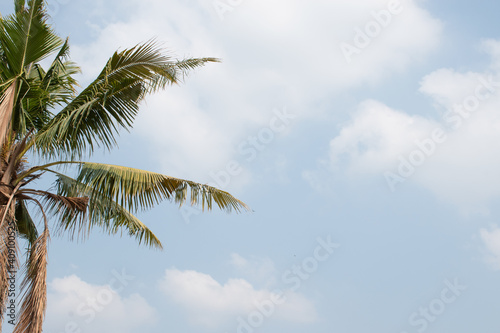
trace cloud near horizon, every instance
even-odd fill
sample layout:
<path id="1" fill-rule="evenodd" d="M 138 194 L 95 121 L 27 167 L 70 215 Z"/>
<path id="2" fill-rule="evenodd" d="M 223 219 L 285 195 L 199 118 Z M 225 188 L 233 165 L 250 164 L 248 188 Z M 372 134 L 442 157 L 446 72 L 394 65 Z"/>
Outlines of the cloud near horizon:
<path id="1" fill-rule="evenodd" d="M 265 318 L 265 322 L 277 320 L 300 324 L 316 322 L 318 316 L 313 303 L 300 293 L 283 290 L 285 296 L 270 286 L 258 289 L 244 278 L 230 278 L 225 283 L 221 283 L 208 274 L 190 270 L 167 269 L 164 276 L 159 283 L 159 287 L 170 300 L 183 308 L 191 323 L 208 329 L 221 329 L 236 324 L 239 317 L 245 319 L 253 312 L 258 311 L 261 304 L 278 301 L 272 306 L 273 310 L 271 314 Z M 244 258 L 234 253 L 231 257 L 231 263 L 238 269 L 255 278 L 262 281 L 266 275 L 268 281 L 276 281 L 274 264 L 268 260 L 261 260 L 257 261 Z"/>
<path id="2" fill-rule="evenodd" d="M 48 301 L 45 330 L 52 332 L 64 332 L 81 330 L 87 332 L 91 331 L 95 333 L 114 332 L 135 332 L 138 328 L 147 326 L 157 320 L 157 314 L 155 309 L 140 295 L 136 293 L 126 296 L 121 295 L 126 288 L 126 284 L 120 284 L 118 278 L 113 278 L 109 284 L 99 285 L 89 284 L 74 274 L 66 277 L 53 279 L 48 285 Z"/>

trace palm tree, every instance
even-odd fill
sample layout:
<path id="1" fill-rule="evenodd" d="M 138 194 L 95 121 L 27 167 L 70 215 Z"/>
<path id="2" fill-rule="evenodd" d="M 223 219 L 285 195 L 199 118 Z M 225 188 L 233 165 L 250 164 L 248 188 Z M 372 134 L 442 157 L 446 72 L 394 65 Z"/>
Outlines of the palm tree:
<path id="1" fill-rule="evenodd" d="M 246 205 L 228 193 L 209 186 L 152 172 L 114 165 L 84 162 L 97 148 L 112 149 L 116 144 L 115 139 L 120 129 L 130 129 L 138 112 L 140 103 L 146 96 L 179 82 L 190 70 L 218 60 L 213 58 L 198 58 L 175 60 L 165 55 L 153 40 L 113 54 L 95 80 L 78 93 L 74 76 L 80 69 L 68 59 L 69 51 L 68 41 L 58 37 L 47 22 L 44 0 L 15 0 L 15 13 L 0 20 L 0 328 L 10 300 L 8 295 L 10 274 L 18 269 L 18 238 L 24 239 L 28 247 L 24 268 L 21 303 L 14 332 L 41 333 L 46 305 L 46 272 L 49 231 L 53 228 L 72 237 L 86 237 L 95 226 L 112 235 L 124 231 L 142 243 L 155 248 L 162 248 L 161 242 L 134 214 L 144 209 L 149 209 L 165 199 L 182 205 L 186 200 L 209 210 L 214 205 L 229 212 L 249 209 Z M 32 188 L 36 180 L 51 173 L 56 180 L 50 191 Z M 42 68 L 40 62 L 50 56 L 54 59 L 47 69 Z M 38 224 L 31 216 L 33 211 L 40 212 L 41 220 Z M 63 172 L 73 170 L 77 176 L 71 177 Z M 27 158 L 41 162 L 33 166 Z"/>

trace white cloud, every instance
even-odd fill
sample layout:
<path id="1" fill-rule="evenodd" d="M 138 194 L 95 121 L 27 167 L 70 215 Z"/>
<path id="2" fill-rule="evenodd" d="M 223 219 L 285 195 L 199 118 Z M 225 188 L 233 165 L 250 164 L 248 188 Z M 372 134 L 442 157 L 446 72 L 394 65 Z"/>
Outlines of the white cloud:
<path id="1" fill-rule="evenodd" d="M 273 107 L 287 106 L 296 113 L 314 115 L 314 107 L 318 100 L 361 84 L 380 80 L 396 70 L 403 70 L 416 61 L 420 61 L 438 44 L 442 25 L 414 1 L 404 1 L 402 13 L 392 18 L 390 24 L 348 65 L 340 48 L 341 42 L 353 42 L 357 26 L 364 29 L 366 24 L 374 20 L 372 13 L 387 9 L 388 0 L 328 1 L 324 0 L 312 2 L 281 0 L 271 2 L 262 0 L 246 2 L 226 13 L 222 21 L 210 1 L 194 1 L 187 3 L 175 3 L 156 0 L 137 1 L 128 0 L 123 4 L 134 9 L 134 15 L 124 22 L 114 22 L 98 28 L 98 37 L 94 42 L 72 48 L 75 59 L 93 75 L 97 73 L 108 55 L 117 48 L 131 45 L 155 35 L 174 50 L 196 56 L 216 56 L 224 59 L 223 64 L 211 64 L 198 72 L 183 86 L 152 98 L 137 122 L 136 130 L 150 145 L 152 151 L 162 151 L 157 155 L 167 172 L 186 177 L 204 178 L 209 171 L 220 170 L 235 154 L 238 143 L 254 130 L 267 125 Z"/>
<path id="2" fill-rule="evenodd" d="M 220 328 L 235 324 L 238 317 L 245 318 L 254 311 L 259 311 L 257 306 L 275 299 L 283 300 L 280 292 L 267 289 L 257 289 L 245 279 L 229 279 L 226 283 L 222 284 L 217 281 L 210 275 L 190 270 L 182 271 L 175 269 L 168 269 L 160 283 L 160 287 L 171 300 L 181 306 L 186 312 L 192 323 L 210 329 Z M 306 323 L 316 321 L 316 311 L 312 303 L 302 295 L 294 292 L 287 292 L 284 304 L 273 304 L 274 311 L 266 317 L 266 321 L 277 319 L 294 323 Z M 248 263 L 239 256 L 232 256 L 233 262 L 238 265 L 246 267 Z"/>
<path id="3" fill-rule="evenodd" d="M 369 100 L 362 103 L 353 118 L 352 122 L 344 126 L 337 137 L 330 142 L 330 159 L 333 167 L 345 166 L 350 173 L 370 173 L 379 174 L 391 168 L 398 155 L 405 153 L 413 148 L 415 140 L 420 140 L 428 136 L 438 124 L 432 121 L 419 116 L 410 116 L 400 111 L 394 110 L 383 104 L 373 100 Z"/>
<path id="4" fill-rule="evenodd" d="M 156 320 L 156 310 L 150 306 L 144 298 L 138 294 L 132 294 L 126 297 L 120 294 L 121 289 L 127 287 L 123 284 L 116 283 L 117 279 L 110 281 L 110 284 L 102 285 L 93 285 L 81 280 L 78 276 L 73 275 L 63 278 L 57 278 L 49 283 L 48 294 L 48 303 L 46 319 L 44 326 L 45 330 L 53 332 L 76 331 L 80 330 L 86 332 L 122 332 L 127 333 L 136 332 L 140 328 L 148 325 Z"/>
<path id="5" fill-rule="evenodd" d="M 500 228 L 495 225 L 490 230 L 484 229 L 484 228 L 480 230 L 480 235 L 483 242 L 488 252 L 486 257 L 486 261 L 492 268 L 496 270 L 500 270 Z"/>
<path id="6" fill-rule="evenodd" d="M 351 122 L 343 126 L 339 134 L 330 142 L 330 162 L 335 171 L 342 170 L 348 174 L 360 175 L 364 174 L 389 179 L 393 190 L 402 185 L 402 182 L 408 180 L 428 189 L 441 199 L 458 205 L 464 213 L 475 209 L 485 213 L 488 201 L 500 195 L 500 175 L 497 171 L 500 167 L 500 118 L 497 112 L 500 107 L 500 86 L 499 73 L 492 71 L 481 73 L 471 72 L 463 73 L 450 69 L 440 69 L 428 75 L 422 80 L 420 92 L 431 97 L 437 112 L 434 119 L 408 114 L 403 111 L 395 110 L 379 102 L 369 101 L 361 103 Z M 497 63 L 497 58 L 493 58 L 493 64 Z M 385 172 L 392 172 L 391 177 Z"/>

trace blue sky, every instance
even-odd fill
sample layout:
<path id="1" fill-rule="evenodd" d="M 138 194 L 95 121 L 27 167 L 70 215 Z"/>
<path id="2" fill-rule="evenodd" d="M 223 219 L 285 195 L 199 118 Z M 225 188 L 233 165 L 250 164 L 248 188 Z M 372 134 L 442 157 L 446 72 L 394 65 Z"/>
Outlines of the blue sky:
<path id="1" fill-rule="evenodd" d="M 66 238 L 53 236 L 50 246 L 46 332 L 218 332 L 349 332 L 414 332 L 497 333 L 500 328 L 500 273 L 500 37 L 496 1 L 409 1 L 365 0 L 304 2 L 296 0 L 255 1 L 49 0 L 49 12 L 60 36 L 70 36 L 72 59 L 82 66 L 82 86 L 96 75 L 113 52 L 156 37 L 175 56 L 214 56 L 224 60 L 193 72 L 183 85 L 150 97 L 144 105 L 132 131 L 121 135 L 118 149 L 95 154 L 94 160 L 146 169 L 222 187 L 250 205 L 255 212 L 229 215 L 165 203 L 140 217 L 164 243 L 164 252 L 139 247 L 128 237 L 109 237 L 96 230 L 86 242 L 69 242 Z M 6 1 L 0 4 L 1 14 L 11 13 L 13 5 Z"/>

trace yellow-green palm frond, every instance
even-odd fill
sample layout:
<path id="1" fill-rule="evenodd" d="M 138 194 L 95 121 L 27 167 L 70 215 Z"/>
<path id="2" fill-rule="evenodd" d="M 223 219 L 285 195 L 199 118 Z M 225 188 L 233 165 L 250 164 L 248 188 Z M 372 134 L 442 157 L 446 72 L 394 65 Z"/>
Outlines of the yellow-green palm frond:
<path id="1" fill-rule="evenodd" d="M 98 227 L 111 234 L 116 234 L 124 230 L 130 236 L 136 238 L 139 244 L 144 244 L 151 247 L 162 249 L 162 245 L 160 241 L 149 228 L 136 217 L 109 197 L 100 193 L 91 187 L 63 174 L 56 173 L 57 177 L 56 185 L 58 194 L 65 196 L 76 196 L 88 198 L 86 219 L 77 219 L 70 214 L 62 214 L 59 220 L 59 232 L 69 232 L 71 237 L 76 235 L 82 238 L 86 238 L 94 227 Z"/>
<path id="2" fill-rule="evenodd" d="M 96 191 L 112 199 L 125 208 L 134 211 L 150 208 L 165 200 L 171 200 L 181 205 L 189 199 L 192 205 L 200 205 L 202 209 L 212 210 L 214 202 L 221 209 L 229 212 L 234 211 L 249 210 L 248 206 L 228 193 L 211 186 L 168 176 L 153 172 L 126 167 L 95 163 L 81 163 L 78 181 L 87 185 Z"/>

